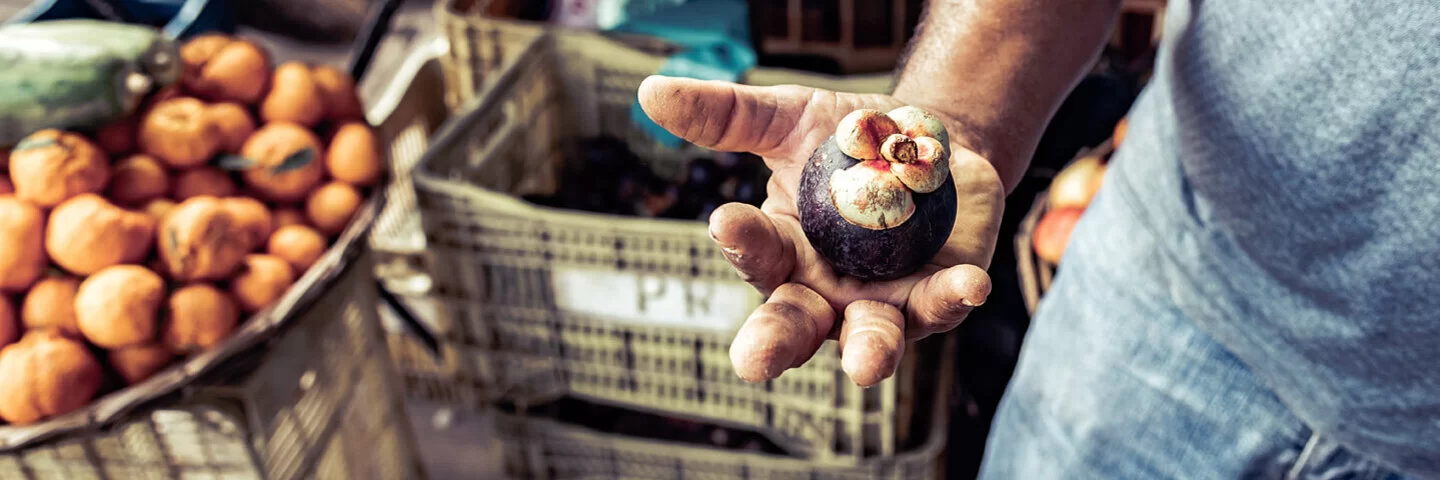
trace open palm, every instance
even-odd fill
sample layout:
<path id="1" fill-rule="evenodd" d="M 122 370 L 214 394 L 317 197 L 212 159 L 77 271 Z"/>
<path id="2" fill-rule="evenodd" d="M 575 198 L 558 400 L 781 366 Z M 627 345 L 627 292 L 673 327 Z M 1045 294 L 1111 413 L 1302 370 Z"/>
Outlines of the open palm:
<path id="1" fill-rule="evenodd" d="M 840 119 L 855 109 L 870 108 L 886 111 L 906 104 L 893 96 L 841 93 L 799 86 L 754 87 L 727 83 L 651 76 L 640 86 L 640 103 L 649 116 L 672 133 L 698 145 L 716 150 L 749 152 L 763 157 L 773 173 L 762 209 L 739 203 L 723 205 L 710 217 L 709 232 L 740 276 L 769 297 L 746 321 L 732 342 L 731 357 L 738 376 L 752 382 L 769 380 L 808 361 L 827 338 L 839 341 L 844 372 L 858 385 L 871 386 L 894 374 L 907 341 L 952 329 L 989 295 L 991 285 L 986 270 L 993 254 L 1004 201 L 1004 187 L 993 166 L 970 149 L 955 124 L 947 124 L 952 144 L 950 166 L 957 194 L 956 220 L 949 240 L 930 263 L 908 277 L 882 282 L 868 282 L 838 275 L 805 238 L 800 225 L 796 202 L 803 166 L 814 150 L 833 134 Z"/>

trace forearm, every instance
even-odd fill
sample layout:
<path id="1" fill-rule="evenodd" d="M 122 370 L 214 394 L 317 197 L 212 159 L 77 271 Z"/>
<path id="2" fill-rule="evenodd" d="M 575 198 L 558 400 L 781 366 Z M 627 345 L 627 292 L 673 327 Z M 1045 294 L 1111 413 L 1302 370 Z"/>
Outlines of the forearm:
<path id="1" fill-rule="evenodd" d="M 964 141 L 993 163 L 1009 193 L 1022 178 L 1042 132 L 1067 93 L 1075 86 L 1099 53 L 1116 18 L 1122 0 L 932 0 L 898 75 L 894 96 L 908 103 L 924 107 L 947 119 L 955 139 Z"/>

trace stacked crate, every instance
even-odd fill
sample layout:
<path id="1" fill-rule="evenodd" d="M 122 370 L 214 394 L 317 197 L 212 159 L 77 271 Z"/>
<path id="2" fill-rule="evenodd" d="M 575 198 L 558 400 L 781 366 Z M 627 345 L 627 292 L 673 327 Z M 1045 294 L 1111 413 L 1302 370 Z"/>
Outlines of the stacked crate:
<path id="1" fill-rule="evenodd" d="M 951 336 L 938 336 L 914 346 L 895 377 L 867 390 L 855 386 L 842 371 L 836 344 L 828 342 L 808 364 L 762 384 L 745 383 L 734 374 L 727 351 L 736 328 L 763 298 L 737 276 L 708 237 L 705 222 L 615 216 L 537 206 L 519 197 L 558 189 L 557 170 L 572 157 L 578 140 L 602 134 L 621 139 L 659 171 L 684 171 L 685 162 L 715 154 L 692 145 L 669 149 L 652 140 L 629 120 L 640 82 L 664 63 L 666 58 L 594 32 L 553 30 L 541 25 L 485 18 L 445 0 L 436 9 L 452 43 L 446 60 L 447 78 L 469 78 L 470 82 L 448 86 L 457 111 L 435 137 L 413 175 L 432 262 L 430 267 L 441 351 L 432 357 L 410 338 L 393 337 L 391 344 L 412 400 L 464 415 L 479 411 L 490 414 L 507 473 L 526 478 L 562 478 L 581 473 L 670 478 L 934 478 L 944 445 L 945 403 L 951 381 Z M 796 83 L 858 91 L 879 91 L 889 85 L 883 78 L 860 82 L 760 70 L 746 76 L 750 84 Z M 703 432 L 699 441 L 689 442 L 650 434 L 659 431 Z"/>

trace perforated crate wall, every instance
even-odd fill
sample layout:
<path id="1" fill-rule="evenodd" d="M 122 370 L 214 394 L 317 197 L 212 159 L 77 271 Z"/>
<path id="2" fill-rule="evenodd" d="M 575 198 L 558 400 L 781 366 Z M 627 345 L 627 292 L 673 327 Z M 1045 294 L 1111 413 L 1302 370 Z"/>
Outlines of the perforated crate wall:
<path id="1" fill-rule="evenodd" d="M 664 61 L 598 36 L 570 33 L 540 35 L 523 48 L 487 81 L 492 83 L 439 133 L 414 174 L 417 196 L 434 261 L 431 271 L 443 321 L 444 357 L 439 363 L 417 354 L 414 343 L 396 339 L 397 356 L 429 378 L 409 374 L 417 395 L 474 405 L 503 400 L 536 404 L 565 395 L 760 431 L 798 455 L 841 463 L 894 455 L 905 431 L 895 427 L 914 405 L 901 382 L 934 382 L 933 371 L 904 372 L 872 389 L 858 389 L 842 372 L 834 343 L 828 343 L 804 366 L 764 384 L 746 384 L 734 374 L 727 351 L 735 329 L 762 298 L 738 277 L 707 236 L 704 222 L 630 218 L 535 207 L 517 199 L 518 194 L 549 193 L 557 188 L 556 173 L 577 140 L 603 132 L 626 140 L 647 162 L 680 171 L 691 157 L 709 154 L 696 146 L 667 150 L 630 125 L 629 112 L 641 80 Z M 633 306 L 661 287 L 668 293 L 658 301 L 676 309 L 659 316 Z M 610 292 L 586 296 L 580 284 Z"/>
<path id="2" fill-rule="evenodd" d="M 502 449 L 506 472 L 516 479 L 558 479 L 592 477 L 607 478 L 688 479 L 725 479 L 867 480 L 876 479 L 907 480 L 934 480 L 942 478 L 948 415 L 945 408 L 953 382 L 954 365 L 941 362 L 936 373 L 936 384 L 917 401 L 929 403 L 934 414 L 922 427 L 923 442 L 888 458 L 876 459 L 857 465 L 829 465 L 762 453 L 727 450 L 630 437 L 591 430 L 548 420 L 505 414 L 495 416 L 496 435 L 504 439 Z M 935 356 L 946 358 L 954 355 L 955 334 L 947 334 Z"/>

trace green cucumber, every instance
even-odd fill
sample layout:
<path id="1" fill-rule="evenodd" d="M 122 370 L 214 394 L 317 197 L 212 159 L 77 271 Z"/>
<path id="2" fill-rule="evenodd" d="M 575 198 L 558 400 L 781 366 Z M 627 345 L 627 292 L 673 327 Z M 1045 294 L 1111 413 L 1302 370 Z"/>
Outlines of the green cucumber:
<path id="1" fill-rule="evenodd" d="M 177 42 L 165 36 L 160 30 L 148 26 L 84 19 L 67 19 L 6 26 L 0 29 L 0 40 L 26 37 L 52 40 L 83 47 L 97 48 L 119 57 L 133 60 L 140 64 L 142 73 L 149 76 L 158 84 L 168 85 L 179 81 L 182 71 Z"/>
<path id="2" fill-rule="evenodd" d="M 0 148 L 13 145 L 25 136 L 42 129 L 93 130 L 133 114 L 148 94 L 178 81 L 181 69 L 178 45 L 151 27 L 91 20 L 61 20 L 0 27 L 0 99 Z"/>

